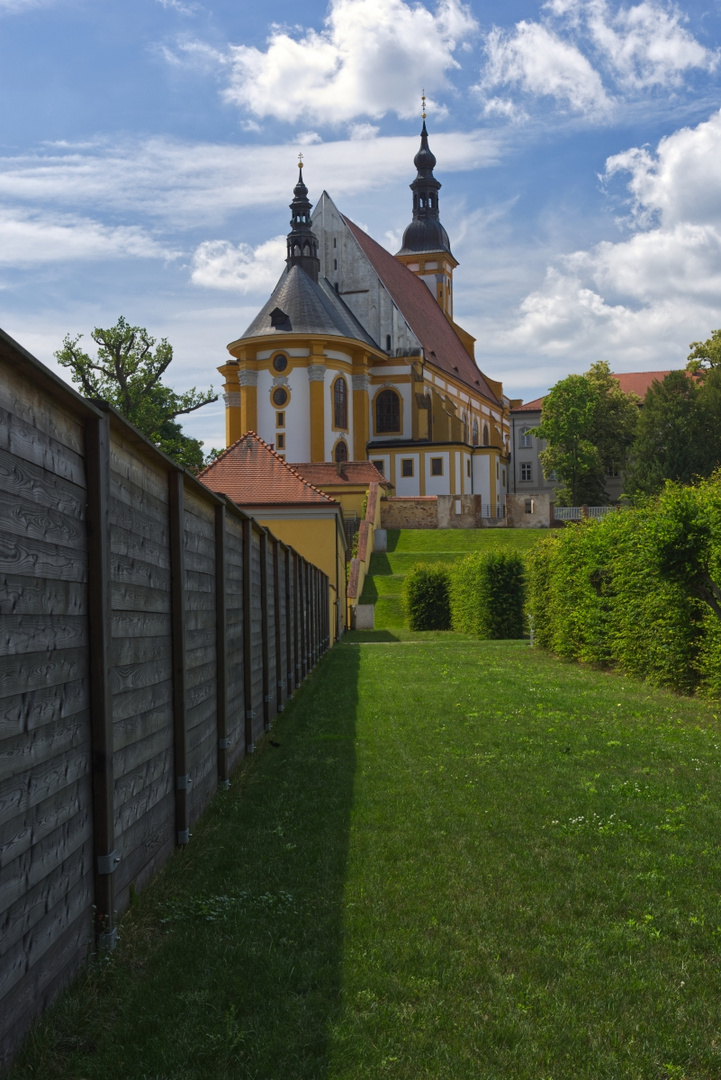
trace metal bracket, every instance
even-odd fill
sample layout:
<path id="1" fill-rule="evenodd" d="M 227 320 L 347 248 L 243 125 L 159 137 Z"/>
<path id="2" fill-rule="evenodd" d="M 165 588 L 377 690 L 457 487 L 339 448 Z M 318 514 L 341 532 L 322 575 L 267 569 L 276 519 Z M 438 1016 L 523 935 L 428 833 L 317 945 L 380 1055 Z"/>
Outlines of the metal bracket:
<path id="1" fill-rule="evenodd" d="M 117 928 L 114 927 L 111 931 L 99 934 L 97 940 L 97 945 L 99 950 L 110 952 L 114 950 L 117 943 Z"/>
<path id="2" fill-rule="evenodd" d="M 254 753 L 255 749 L 255 743 L 251 743 L 246 745 L 246 753 L 250 754 Z"/>
<path id="3" fill-rule="evenodd" d="M 270 695 L 265 695 L 264 698 L 264 703 L 269 703 L 270 701 Z"/>
<path id="4" fill-rule="evenodd" d="M 120 857 L 117 855 L 115 849 L 108 854 L 97 857 L 97 874 L 104 875 L 113 873 L 120 861 Z"/>
<path id="5" fill-rule="evenodd" d="M 230 740 L 227 738 L 220 738 L 218 741 L 218 750 L 226 750 L 230 749 Z"/>
<path id="6" fill-rule="evenodd" d="M 184 830 L 177 830 L 177 841 L 178 845 L 184 845 L 189 843 L 190 832 L 189 828 Z"/>
<path id="7" fill-rule="evenodd" d="M 185 775 L 176 777 L 176 786 L 178 790 L 186 790 L 190 785 L 192 781 L 188 773 Z"/>
<path id="8" fill-rule="evenodd" d="M 246 719 L 250 719 L 251 720 L 255 718 L 255 710 L 250 709 L 246 713 Z"/>

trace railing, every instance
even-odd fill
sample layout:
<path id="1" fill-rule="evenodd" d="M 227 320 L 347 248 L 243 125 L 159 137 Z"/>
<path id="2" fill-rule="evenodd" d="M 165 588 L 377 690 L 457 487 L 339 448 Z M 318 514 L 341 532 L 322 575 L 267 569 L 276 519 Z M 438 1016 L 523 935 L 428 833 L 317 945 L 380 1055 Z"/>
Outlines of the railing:
<path id="1" fill-rule="evenodd" d="M 487 520 L 501 520 L 505 519 L 506 515 L 505 505 L 498 504 L 494 507 L 489 504 L 482 504 L 481 509 L 481 518 Z"/>
<path id="2" fill-rule="evenodd" d="M 613 507 L 609 506 L 587 507 L 589 506 L 575 507 L 561 507 L 555 506 L 553 513 L 555 520 L 562 521 L 575 521 L 582 520 L 586 518 L 601 518 L 614 509 Z"/>

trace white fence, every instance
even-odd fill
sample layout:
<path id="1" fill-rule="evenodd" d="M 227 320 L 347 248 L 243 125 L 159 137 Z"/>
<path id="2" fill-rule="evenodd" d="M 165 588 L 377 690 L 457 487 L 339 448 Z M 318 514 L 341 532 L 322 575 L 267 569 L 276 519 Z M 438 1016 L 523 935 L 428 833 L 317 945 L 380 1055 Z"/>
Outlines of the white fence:
<path id="1" fill-rule="evenodd" d="M 572 521 L 581 520 L 585 518 L 600 518 L 611 512 L 614 508 L 610 506 L 586 507 L 559 507 L 555 506 L 553 514 L 555 520 L 562 521 Z"/>

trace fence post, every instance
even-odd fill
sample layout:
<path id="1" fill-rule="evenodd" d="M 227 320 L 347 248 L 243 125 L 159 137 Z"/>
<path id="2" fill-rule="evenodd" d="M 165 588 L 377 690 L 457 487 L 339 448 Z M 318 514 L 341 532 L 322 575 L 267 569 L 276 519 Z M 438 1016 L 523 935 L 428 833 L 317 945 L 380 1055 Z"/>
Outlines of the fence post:
<path id="1" fill-rule="evenodd" d="M 295 602 L 293 596 L 291 563 L 292 559 L 291 550 L 287 548 L 285 554 L 286 598 L 286 641 L 287 663 L 287 699 L 292 696 L 295 685 L 295 671 L 294 666 L 296 653 L 293 639 L 294 617 L 294 609 L 291 605 Z"/>
<path id="2" fill-rule="evenodd" d="M 115 853 L 114 803 L 113 720 L 110 680 L 111 658 L 111 589 L 109 507 L 110 469 L 109 459 L 110 443 L 109 416 L 86 420 L 89 659 L 92 768 L 94 884 L 96 945 L 100 948 L 114 949 L 117 936 L 114 920 L 114 872 L 119 860 Z"/>
<path id="3" fill-rule="evenodd" d="M 275 648 L 276 662 L 275 666 L 276 682 L 276 708 L 279 713 L 283 708 L 283 690 L 285 681 L 282 677 L 282 650 L 281 615 L 280 593 L 281 583 L 280 564 L 281 554 L 280 543 L 277 539 L 273 539 L 273 569 L 274 591 L 275 617 L 274 623 L 275 629 Z"/>
<path id="4" fill-rule="evenodd" d="M 179 845 L 189 843 L 188 788 L 190 781 L 187 762 L 186 701 L 186 671 L 184 521 L 184 478 L 181 470 L 171 469 L 168 474 L 169 494 L 169 517 L 171 580 L 171 618 L 173 685 L 173 718 L 176 839 Z"/>
<path id="5" fill-rule="evenodd" d="M 230 784 L 229 775 L 229 745 L 227 719 L 228 683 L 226 647 L 226 518 L 224 505 L 217 505 L 215 509 L 215 541 L 216 547 L 215 570 L 216 602 L 216 659 L 217 681 L 217 702 L 216 706 L 218 751 L 218 774 L 220 786 L 227 788 Z"/>
<path id="6" fill-rule="evenodd" d="M 260 539 L 260 579 L 261 601 L 262 653 L 263 728 L 266 732 L 270 730 L 270 691 L 269 668 L 269 639 L 268 616 L 269 611 L 267 562 L 268 552 L 268 530 L 263 530 Z"/>
<path id="7" fill-rule="evenodd" d="M 253 730 L 253 721 L 254 717 L 252 691 L 252 596 L 251 592 L 252 582 L 251 572 L 252 556 L 252 520 L 246 516 L 243 521 L 243 634 L 244 643 L 243 656 L 244 669 L 245 741 L 246 753 L 254 753 Z"/>

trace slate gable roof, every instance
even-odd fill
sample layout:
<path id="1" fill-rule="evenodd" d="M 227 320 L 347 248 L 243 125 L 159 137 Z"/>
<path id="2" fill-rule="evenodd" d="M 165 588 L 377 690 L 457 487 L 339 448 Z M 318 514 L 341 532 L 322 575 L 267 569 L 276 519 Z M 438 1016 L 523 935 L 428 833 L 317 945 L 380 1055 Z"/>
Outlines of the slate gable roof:
<path id="1" fill-rule="evenodd" d="M 473 390 L 493 401 L 498 400 L 482 373 L 470 356 L 426 284 L 404 265 L 343 214 L 343 219 L 411 329 L 423 347 L 426 360 L 450 376 L 460 380 Z"/>
<path id="2" fill-rule="evenodd" d="M 293 266 L 288 270 L 284 270 L 270 298 L 239 339 L 278 335 L 284 332 L 319 334 L 345 337 L 362 341 L 377 348 L 376 344 L 327 280 L 321 279 L 316 283 L 300 266 Z"/>
<path id="3" fill-rule="evenodd" d="M 242 507 L 277 506 L 338 506 L 338 502 L 316 488 L 287 463 L 262 439 L 251 430 L 229 447 L 213 462 L 198 474 L 198 479 L 213 491 L 224 494 Z"/>

